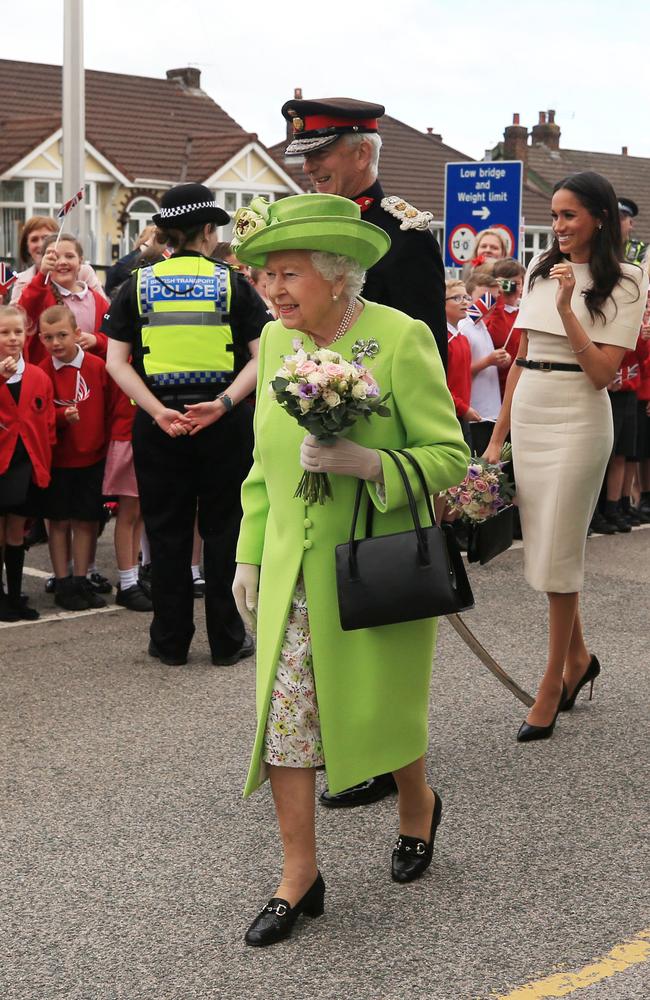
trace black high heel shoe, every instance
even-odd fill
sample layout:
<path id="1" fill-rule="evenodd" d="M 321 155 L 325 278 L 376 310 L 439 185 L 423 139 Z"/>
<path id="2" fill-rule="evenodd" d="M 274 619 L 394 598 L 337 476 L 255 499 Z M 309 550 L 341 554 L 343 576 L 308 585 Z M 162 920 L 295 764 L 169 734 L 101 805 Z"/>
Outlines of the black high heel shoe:
<path id="1" fill-rule="evenodd" d="M 590 690 L 589 699 L 591 702 L 593 695 L 593 688 L 594 682 L 601 672 L 601 666 L 596 656 L 592 654 L 589 664 L 584 674 L 576 686 L 571 696 L 567 693 L 563 699 L 560 706 L 560 711 L 564 712 L 572 710 L 578 694 L 583 686 L 590 682 Z"/>
<path id="2" fill-rule="evenodd" d="M 315 881 L 302 898 L 292 907 L 285 898 L 272 897 L 255 919 L 245 934 L 245 944 L 257 947 L 272 945 L 289 937 L 300 913 L 316 919 L 324 913 L 325 884 L 319 871 Z"/>
<path id="3" fill-rule="evenodd" d="M 557 718 L 565 699 L 567 695 L 566 688 L 563 682 L 562 691 L 556 712 L 550 724 L 546 726 L 538 726 L 530 724 L 525 721 L 521 725 L 516 738 L 518 742 L 528 742 L 546 739 L 550 738 L 553 732 Z"/>
<path id="4" fill-rule="evenodd" d="M 440 796 L 434 791 L 435 798 L 430 835 L 428 843 L 416 838 L 400 834 L 393 850 L 391 862 L 391 872 L 393 880 L 400 883 L 408 883 L 420 877 L 431 864 L 436 832 L 441 820 L 442 804 Z"/>

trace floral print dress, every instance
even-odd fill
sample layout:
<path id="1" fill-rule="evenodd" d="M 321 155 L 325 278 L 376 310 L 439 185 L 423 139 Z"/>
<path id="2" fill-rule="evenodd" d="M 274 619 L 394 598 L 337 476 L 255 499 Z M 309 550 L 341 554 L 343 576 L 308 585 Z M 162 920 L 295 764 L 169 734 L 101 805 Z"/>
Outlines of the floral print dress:
<path id="1" fill-rule="evenodd" d="M 283 642 L 279 657 L 266 725 L 262 759 L 267 764 L 278 766 L 310 768 L 324 767 L 324 760 L 313 669 L 310 628 L 304 583 L 301 575 L 297 582 L 289 613 Z"/>

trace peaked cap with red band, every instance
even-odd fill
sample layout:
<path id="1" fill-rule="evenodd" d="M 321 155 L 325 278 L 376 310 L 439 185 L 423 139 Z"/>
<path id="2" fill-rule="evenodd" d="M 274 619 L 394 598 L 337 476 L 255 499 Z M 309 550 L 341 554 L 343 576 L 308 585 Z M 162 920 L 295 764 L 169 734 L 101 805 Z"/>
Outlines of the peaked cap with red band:
<path id="1" fill-rule="evenodd" d="M 348 98 L 327 98 L 311 100 L 296 99 L 286 102 L 282 108 L 282 114 L 292 127 L 292 140 L 285 151 L 285 155 L 303 155 L 333 143 L 343 135 L 347 134 L 378 133 L 378 119 L 386 113 L 384 106 Z"/>

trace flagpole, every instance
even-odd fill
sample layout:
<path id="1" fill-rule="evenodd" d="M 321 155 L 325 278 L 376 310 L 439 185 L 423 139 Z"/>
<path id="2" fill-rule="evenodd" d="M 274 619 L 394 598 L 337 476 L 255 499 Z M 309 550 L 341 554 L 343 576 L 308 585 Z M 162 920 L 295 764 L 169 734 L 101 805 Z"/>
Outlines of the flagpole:
<path id="1" fill-rule="evenodd" d="M 63 137 L 63 202 L 85 186 L 85 86 L 83 44 L 83 0 L 64 0 L 63 104 L 62 109 Z M 86 214 L 84 200 L 76 209 L 76 217 L 71 217 L 74 231 L 85 250 L 89 251 L 85 244 L 86 230 Z"/>

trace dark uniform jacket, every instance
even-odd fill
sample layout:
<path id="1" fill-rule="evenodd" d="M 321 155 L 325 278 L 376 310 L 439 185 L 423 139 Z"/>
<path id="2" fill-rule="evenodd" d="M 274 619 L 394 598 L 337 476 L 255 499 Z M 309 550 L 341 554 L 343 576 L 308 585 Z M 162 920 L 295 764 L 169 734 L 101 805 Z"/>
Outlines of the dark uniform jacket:
<path id="1" fill-rule="evenodd" d="M 424 321 L 433 333 L 443 363 L 446 367 L 447 349 L 447 326 L 445 308 L 445 274 L 439 245 L 429 230 L 410 229 L 405 231 L 400 229 L 400 221 L 380 206 L 385 196 L 380 182 L 376 181 L 371 187 L 357 195 L 354 200 L 360 205 L 363 220 L 372 223 L 387 232 L 391 239 L 391 248 L 379 262 L 368 270 L 362 295 L 370 300 L 401 310 L 412 318 Z"/>

